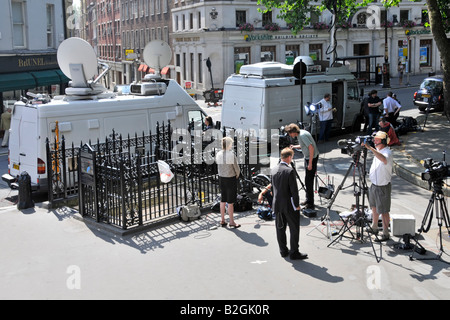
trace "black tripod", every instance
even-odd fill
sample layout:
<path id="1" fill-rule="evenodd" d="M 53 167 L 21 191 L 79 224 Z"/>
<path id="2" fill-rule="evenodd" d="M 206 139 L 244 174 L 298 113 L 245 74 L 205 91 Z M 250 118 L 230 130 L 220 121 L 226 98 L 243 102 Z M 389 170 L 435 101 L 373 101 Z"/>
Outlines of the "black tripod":
<path id="1" fill-rule="evenodd" d="M 380 244 L 380 257 L 378 257 L 371 237 L 369 231 L 371 227 L 364 212 L 364 206 L 366 197 L 368 197 L 368 190 L 365 177 L 366 171 L 365 172 L 366 165 L 367 149 L 363 147 L 364 159 L 363 163 L 360 162 L 361 150 L 355 152 L 352 156 L 353 160 L 342 182 L 337 189 L 327 208 L 327 215 L 329 215 L 329 211 L 338 194 L 341 189 L 345 189 L 352 186 L 354 187 L 354 195 L 356 200 L 355 209 L 355 213 L 345 219 L 341 218 L 344 223 L 338 234 L 338 237 L 331 242 L 328 247 L 344 237 L 363 241 L 363 237 L 364 231 L 366 231 L 372 247 L 377 262 L 381 261 L 381 241 Z M 346 179 L 353 170 L 353 183 L 347 187 L 343 187 Z M 352 233 L 351 228 L 356 225 L 356 236 Z M 356 172 L 358 174 L 360 185 L 356 181 Z M 351 233 L 351 237 L 344 236 L 347 231 Z M 362 203 L 360 206 L 360 198 L 362 195 Z"/>
<path id="2" fill-rule="evenodd" d="M 419 230 L 419 235 L 423 232 L 425 233 L 429 231 L 433 216 L 434 208 L 436 213 L 436 218 L 438 222 L 439 229 L 440 245 L 439 252 L 435 258 L 430 258 L 416 259 L 419 260 L 439 260 L 448 264 L 450 263 L 442 259 L 442 255 L 444 252 L 442 240 L 442 226 L 444 221 L 447 231 L 450 237 L 450 221 L 449 216 L 444 197 L 443 190 L 443 179 L 435 182 L 431 182 L 433 188 L 433 192 L 430 198 L 422 223 L 421 227 Z M 413 260 L 413 256 L 416 250 L 417 246 L 421 247 L 424 250 L 422 246 L 418 242 L 415 238 L 416 244 L 412 253 L 410 256 L 410 260 Z M 426 226 L 427 221 L 428 219 L 428 225 Z"/>

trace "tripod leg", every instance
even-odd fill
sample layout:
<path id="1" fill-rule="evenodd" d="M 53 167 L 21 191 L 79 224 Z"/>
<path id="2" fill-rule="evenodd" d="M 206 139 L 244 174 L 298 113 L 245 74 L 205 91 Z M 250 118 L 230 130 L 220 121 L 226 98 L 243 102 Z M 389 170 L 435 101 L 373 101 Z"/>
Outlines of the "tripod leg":
<path id="1" fill-rule="evenodd" d="M 426 125 L 427 119 L 429 114 L 430 108 L 430 103 L 428 103 L 428 105 L 426 109 L 426 114 L 424 123 L 423 128 L 424 129 Z"/>

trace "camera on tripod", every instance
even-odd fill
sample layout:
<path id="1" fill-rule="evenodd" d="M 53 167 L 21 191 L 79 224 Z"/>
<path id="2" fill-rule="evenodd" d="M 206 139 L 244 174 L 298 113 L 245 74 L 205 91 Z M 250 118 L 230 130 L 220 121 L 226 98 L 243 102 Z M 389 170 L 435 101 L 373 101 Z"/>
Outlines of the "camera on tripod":
<path id="1" fill-rule="evenodd" d="M 373 147 L 374 147 L 373 136 L 368 135 L 366 136 L 357 136 L 353 142 L 351 139 L 344 139 L 340 140 L 337 142 L 338 146 L 341 150 L 341 154 L 355 155 L 353 154 L 357 153 L 363 149 L 363 146 L 360 144 L 363 142 Z"/>
<path id="2" fill-rule="evenodd" d="M 272 137 L 272 141 L 274 141 L 278 140 L 279 148 L 280 151 L 285 148 L 290 146 L 294 144 L 298 144 L 298 142 L 296 138 L 292 138 L 286 130 L 286 126 L 281 126 L 279 129 L 279 134 L 277 135 L 273 135 Z M 302 123 L 298 121 L 295 124 L 297 125 L 299 129 L 304 129 L 304 127 Z"/>
<path id="3" fill-rule="evenodd" d="M 430 158 L 428 158 L 423 160 L 423 165 L 426 169 L 424 173 L 423 171 L 421 175 L 422 180 L 430 182 L 443 181 L 446 177 L 450 177 L 450 166 L 446 164 L 446 162 L 445 161 L 437 162 Z"/>

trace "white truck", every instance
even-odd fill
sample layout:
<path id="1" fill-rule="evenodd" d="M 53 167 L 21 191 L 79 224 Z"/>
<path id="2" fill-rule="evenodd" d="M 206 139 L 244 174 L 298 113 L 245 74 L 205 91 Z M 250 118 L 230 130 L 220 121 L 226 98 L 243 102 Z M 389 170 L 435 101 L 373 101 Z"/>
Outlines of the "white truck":
<path id="1" fill-rule="evenodd" d="M 206 115 L 184 89 L 173 79 L 164 80 L 159 77 L 153 77 L 130 86 L 130 94 L 122 95 L 108 91 L 99 84 L 87 82 L 83 77 L 81 72 L 81 84 L 66 89 L 66 95 L 56 97 L 52 99 L 39 96 L 29 100 L 16 102 L 13 109 L 11 120 L 9 148 L 9 168 L 8 173 L 2 175 L 2 179 L 12 188 L 17 188 L 17 180 L 23 171 L 30 175 L 32 190 L 47 191 L 47 179 L 46 138 L 54 142 L 56 123 L 58 123 L 59 138 L 64 137 L 66 146 L 70 146 L 73 142 L 76 147 L 81 143 L 103 141 L 114 132 L 125 137 L 145 133 L 154 132 L 157 122 L 166 124 L 169 119 L 173 128 L 188 128 L 188 124 L 193 120 L 195 125 L 200 127 Z M 80 64 L 69 66 L 74 68 L 72 82 L 80 68 Z M 79 39 L 75 44 L 84 43 Z"/>
<path id="2" fill-rule="evenodd" d="M 278 62 L 261 62 L 242 66 L 239 74 L 233 74 L 225 81 L 222 105 L 221 125 L 228 128 L 250 130 L 259 137 L 267 139 L 264 135 L 273 129 L 277 129 L 290 123 L 301 121 L 303 111 L 303 123 L 306 127 L 313 122 L 317 124 L 309 127 L 314 135 L 319 129 L 319 120 L 306 113 L 305 109 L 301 104 L 300 80 L 294 77 L 293 66 L 286 65 Z M 359 130 L 362 122 L 362 118 L 357 80 L 346 66 L 327 68 L 325 72 L 307 72 L 302 86 L 303 92 L 303 106 L 308 102 L 315 103 L 319 101 L 329 92 L 332 96 L 332 104 L 337 110 L 334 114 L 332 129 L 340 130 L 346 128 L 350 128 L 354 131 Z"/>
<path id="3" fill-rule="evenodd" d="M 72 142 L 77 146 L 82 142 L 103 140 L 114 132 L 123 136 L 154 132 L 157 122 L 166 124 L 169 119 L 173 128 L 187 128 L 189 123 L 193 119 L 201 124 L 206 115 L 190 96 L 173 80 L 160 81 L 166 88 L 164 94 L 139 95 L 133 94 L 120 96 L 110 93 L 107 97 L 84 100 L 72 100 L 66 96 L 53 99 L 47 103 L 35 104 L 33 100 L 28 103 L 18 102 L 14 105 L 11 121 L 9 149 L 9 172 L 1 177 L 12 187 L 16 187 L 14 183 L 22 172 L 26 171 L 30 175 L 33 189 L 46 190 L 47 181 L 46 160 L 46 139 L 54 140 L 56 123 L 58 122 L 59 134 L 65 138 L 66 145 L 70 146 Z"/>

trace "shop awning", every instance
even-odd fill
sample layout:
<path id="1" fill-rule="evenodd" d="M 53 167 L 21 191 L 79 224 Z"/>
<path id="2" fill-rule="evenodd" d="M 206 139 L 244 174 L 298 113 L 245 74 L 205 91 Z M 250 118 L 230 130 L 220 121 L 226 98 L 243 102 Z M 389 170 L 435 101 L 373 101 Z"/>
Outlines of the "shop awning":
<path id="1" fill-rule="evenodd" d="M 36 87 L 36 83 L 35 79 L 31 74 L 26 72 L 27 73 L 16 73 L 4 74 L 0 74 L 0 92 L 15 90 L 28 89 Z"/>
<path id="2" fill-rule="evenodd" d="M 13 90 L 22 90 L 34 88 L 40 86 L 46 86 L 55 84 L 66 83 L 71 80 L 63 74 L 60 69 L 53 69 L 51 70 L 39 71 L 16 73 L 0 74 L 0 92 L 8 91 Z"/>
<path id="3" fill-rule="evenodd" d="M 59 76 L 56 72 L 55 70 L 47 70 L 49 71 L 44 71 L 30 72 L 31 75 L 35 78 L 36 82 L 36 86 L 46 86 L 59 83 L 61 81 Z"/>
<path id="4" fill-rule="evenodd" d="M 169 71 L 169 67 L 165 67 L 161 70 L 161 74 L 163 75 L 166 75 Z"/>

